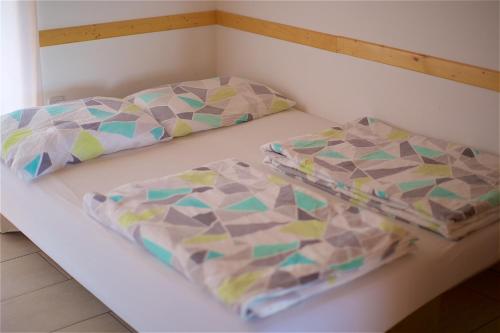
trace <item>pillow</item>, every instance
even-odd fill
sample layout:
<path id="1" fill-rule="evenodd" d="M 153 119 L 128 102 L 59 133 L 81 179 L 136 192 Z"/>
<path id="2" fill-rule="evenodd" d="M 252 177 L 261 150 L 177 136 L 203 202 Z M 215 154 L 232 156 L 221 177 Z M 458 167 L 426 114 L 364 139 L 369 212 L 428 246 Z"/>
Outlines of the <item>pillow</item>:
<path id="1" fill-rule="evenodd" d="M 74 164 L 103 155 L 126 149 L 149 145 L 166 138 L 165 131 L 150 115 L 141 110 L 138 106 L 121 99 L 102 97 L 94 97 L 81 100 L 14 111 L 1 117 L 1 135 L 2 141 L 1 158 L 3 162 L 17 173 L 23 179 L 32 179 L 51 172 L 70 164 Z"/>
<path id="2" fill-rule="evenodd" d="M 187 135 L 191 133 L 225 126 L 229 126 L 245 122 L 294 107 L 295 102 L 281 95 L 272 89 L 262 84 L 235 77 L 217 77 L 198 81 L 183 82 L 155 88 L 144 90 L 128 96 L 125 99 L 138 105 L 151 114 L 166 130 L 169 136 L 176 137 Z"/>

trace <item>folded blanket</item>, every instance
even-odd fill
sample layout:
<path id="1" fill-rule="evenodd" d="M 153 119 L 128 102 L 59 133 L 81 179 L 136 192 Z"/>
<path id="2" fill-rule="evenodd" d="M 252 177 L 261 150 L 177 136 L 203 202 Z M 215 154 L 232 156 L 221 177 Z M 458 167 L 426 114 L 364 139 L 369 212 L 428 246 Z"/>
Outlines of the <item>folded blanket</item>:
<path id="1" fill-rule="evenodd" d="M 120 99 L 103 97 L 95 97 L 81 100 L 15 111 L 2 116 L 0 121 L 2 143 L 1 160 L 22 178 L 28 180 L 50 173 L 69 164 L 74 164 L 103 155 L 126 149 L 151 145 L 166 137 L 164 128 L 155 120 L 136 105 Z"/>
<path id="2" fill-rule="evenodd" d="M 500 193 L 499 188 L 499 157 L 473 148 L 415 134 L 393 126 L 376 119 L 366 117 L 354 122 L 334 126 L 321 132 L 266 144 L 262 148 L 266 156 L 265 163 L 286 174 L 297 177 L 324 190 L 339 195 L 357 205 L 365 206 L 399 219 L 417 224 L 451 239 L 459 239 L 472 231 L 499 220 Z"/>
<path id="3" fill-rule="evenodd" d="M 386 218 L 347 204 L 330 202 L 323 196 L 291 184 L 276 176 L 266 176 L 244 163 L 234 160 L 224 160 L 174 175 L 119 187 L 107 194 L 89 193 L 84 196 L 84 207 L 92 218 L 144 248 L 166 264 L 205 289 L 244 318 L 268 316 L 306 298 L 349 281 L 405 254 L 412 248 L 413 240 L 409 234 Z"/>

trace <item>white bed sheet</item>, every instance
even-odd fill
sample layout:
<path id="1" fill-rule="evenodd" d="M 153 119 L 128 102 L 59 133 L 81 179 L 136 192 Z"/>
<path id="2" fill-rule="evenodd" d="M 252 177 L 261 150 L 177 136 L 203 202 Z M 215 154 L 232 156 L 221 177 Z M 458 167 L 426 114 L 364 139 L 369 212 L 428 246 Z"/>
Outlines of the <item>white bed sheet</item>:
<path id="1" fill-rule="evenodd" d="M 263 320 L 245 322 L 219 304 L 210 296 L 136 246 L 94 222 L 83 213 L 81 201 L 83 194 L 89 191 L 105 192 L 124 183 L 162 176 L 216 160 L 235 157 L 262 169 L 267 169 L 261 163 L 263 157 L 258 149 L 261 144 L 269 141 L 307 133 L 327 127 L 332 122 L 295 110 L 285 112 L 237 126 L 200 133 L 142 149 L 123 152 L 64 169 L 29 184 L 19 179 L 2 164 L 1 169 L 1 212 L 36 244 L 104 303 L 139 331 L 385 331 L 429 300 L 500 259 L 500 224 L 496 224 L 473 234 L 459 242 L 451 242 L 431 233 L 402 224 L 420 236 L 417 252 L 396 261 L 352 282 Z"/>

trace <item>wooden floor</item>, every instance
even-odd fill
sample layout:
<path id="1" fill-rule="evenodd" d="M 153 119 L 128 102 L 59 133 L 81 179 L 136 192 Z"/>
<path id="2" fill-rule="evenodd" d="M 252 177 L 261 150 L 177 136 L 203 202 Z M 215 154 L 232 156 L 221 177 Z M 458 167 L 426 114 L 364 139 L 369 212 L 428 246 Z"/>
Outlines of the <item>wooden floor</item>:
<path id="1" fill-rule="evenodd" d="M 20 233 L 0 234 L 1 264 L 1 287 L 0 291 L 1 301 L 0 332 L 133 332 L 135 331 L 120 319 L 41 251 L 36 246 Z M 390 333 L 403 332 L 451 332 L 500 333 L 500 263 L 495 266 L 479 274 L 451 290 L 439 296 L 421 308 L 390 330 Z"/>
<path id="2" fill-rule="evenodd" d="M 389 333 L 413 333 L 432 332 L 455 333 L 465 332 L 486 333 L 500 333 L 500 262 L 489 269 L 484 271 L 464 282 L 458 286 L 439 296 L 419 309 L 390 330 Z"/>

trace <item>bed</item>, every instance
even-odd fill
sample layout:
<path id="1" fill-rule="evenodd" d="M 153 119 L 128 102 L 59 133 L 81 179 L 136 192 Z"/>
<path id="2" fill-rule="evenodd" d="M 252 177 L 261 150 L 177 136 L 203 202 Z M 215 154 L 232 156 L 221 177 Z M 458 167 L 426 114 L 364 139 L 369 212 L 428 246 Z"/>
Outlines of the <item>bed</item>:
<path id="1" fill-rule="evenodd" d="M 91 292 L 138 331 L 385 331 L 434 297 L 494 263 L 500 258 L 500 226 L 495 224 L 476 232 L 459 242 L 453 242 L 421 229 L 404 225 L 420 238 L 417 253 L 402 258 L 348 284 L 337 288 L 268 318 L 251 321 L 243 321 L 179 275 L 119 235 L 109 232 L 89 218 L 82 210 L 82 197 L 86 192 L 95 191 L 106 192 L 124 183 L 158 177 L 229 157 L 235 157 L 260 169 L 269 169 L 262 165 L 263 156 L 258 147 L 267 142 L 319 130 L 329 125 L 328 121 L 294 109 L 240 125 L 195 134 L 168 142 L 130 151 L 126 151 L 89 161 L 82 165 L 67 168 L 29 183 L 17 178 L 5 165 L 1 166 L 1 212 L 37 245 Z"/>

